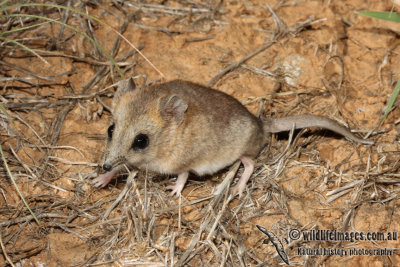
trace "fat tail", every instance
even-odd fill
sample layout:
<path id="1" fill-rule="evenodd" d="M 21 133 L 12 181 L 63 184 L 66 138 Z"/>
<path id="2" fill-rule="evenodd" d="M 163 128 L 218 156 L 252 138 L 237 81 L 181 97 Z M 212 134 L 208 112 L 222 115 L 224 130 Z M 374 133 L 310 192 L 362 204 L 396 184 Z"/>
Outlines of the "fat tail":
<path id="1" fill-rule="evenodd" d="M 291 116 L 266 120 L 263 121 L 263 126 L 264 132 L 269 133 L 276 133 L 284 131 L 290 131 L 294 126 L 294 129 L 300 129 L 310 127 L 318 127 L 331 130 L 332 131 L 342 135 L 348 139 L 352 140 L 352 141 L 368 145 L 374 144 L 374 141 L 359 138 L 352 134 L 350 131 L 333 120 L 322 116 L 312 115 L 299 115 L 295 116 Z"/>

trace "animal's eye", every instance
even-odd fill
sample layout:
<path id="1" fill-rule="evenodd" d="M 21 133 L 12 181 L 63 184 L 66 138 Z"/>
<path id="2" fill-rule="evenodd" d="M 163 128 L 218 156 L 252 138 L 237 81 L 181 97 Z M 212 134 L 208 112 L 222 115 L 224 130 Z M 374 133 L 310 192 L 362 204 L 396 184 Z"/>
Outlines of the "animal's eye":
<path id="1" fill-rule="evenodd" d="M 149 137 L 145 134 L 138 134 L 135 138 L 133 144 L 132 143 L 132 147 L 134 150 L 138 150 L 146 148 L 149 144 Z"/>
<path id="2" fill-rule="evenodd" d="M 113 123 L 111 126 L 110 125 L 107 131 L 109 140 L 113 139 L 112 138 L 113 133 L 115 126 Z"/>

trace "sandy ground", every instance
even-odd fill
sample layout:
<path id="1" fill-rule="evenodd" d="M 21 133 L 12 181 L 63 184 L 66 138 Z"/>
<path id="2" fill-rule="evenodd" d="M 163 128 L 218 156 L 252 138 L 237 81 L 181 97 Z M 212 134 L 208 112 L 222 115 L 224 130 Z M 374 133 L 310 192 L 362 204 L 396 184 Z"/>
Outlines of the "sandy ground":
<path id="1" fill-rule="evenodd" d="M 211 86 L 238 98 L 253 114 L 261 110 L 264 118 L 309 113 L 327 116 L 343 122 L 363 136 L 371 129 L 376 130 L 369 138 L 377 142 L 373 147 L 354 144 L 333 133 L 313 129 L 305 133 L 285 152 L 289 134 L 273 136 L 271 143 L 257 160 L 256 170 L 242 199 L 215 202 L 210 198 L 194 203 L 208 197 L 227 174 L 227 169 L 204 179 L 191 176 L 181 199 L 170 198 L 165 190 L 168 180 L 165 176 L 140 171 L 127 188 L 125 178 L 116 180 L 104 189 L 93 188 L 90 181 L 96 174 L 111 116 L 109 109 L 115 88 L 101 90 L 122 79 L 109 63 L 86 39 L 72 31 L 53 24 L 47 24 L 10 36 L 35 49 L 49 64 L 9 43 L 2 47 L 0 69 L 3 77 L 28 78 L 29 83 L 12 79 L 1 81 L 1 101 L 13 118 L 13 124 L 2 115 L 1 142 L 10 168 L 22 193 L 40 221 L 40 226 L 31 218 L 2 164 L 0 183 L 0 222 L 2 241 L 11 260 L 19 266 L 84 266 L 94 264 L 105 266 L 170 266 L 174 264 L 217 266 L 271 266 L 284 265 L 271 243 L 262 244 L 266 236 L 255 227 L 260 224 L 281 239 L 292 266 L 400 266 L 399 241 L 311 241 L 289 239 L 291 230 L 333 230 L 347 232 L 398 232 L 400 228 L 399 201 L 399 109 L 394 109 L 383 123 L 379 125 L 386 104 L 400 75 L 399 25 L 363 17 L 357 14 L 359 10 L 400 11 L 391 1 L 231 1 L 148 1 L 145 5 L 135 1 L 90 1 L 85 4 L 77 3 L 72 6 L 99 18 L 119 31 L 146 56 L 164 77 L 141 56 L 136 54 L 117 60 L 126 77 L 137 76 L 136 83 L 157 82 L 181 79 L 206 85 L 221 71 L 263 47 L 264 49 L 229 72 L 212 82 Z M 92 30 L 105 51 L 112 51 L 116 35 L 109 27 L 94 21 L 90 26 L 78 15 L 71 12 L 67 23 L 88 33 Z M 65 20 L 65 11 L 39 7 L 32 9 L 22 9 L 24 13 L 45 13 L 49 18 Z M 363 249 L 369 253 L 385 248 L 394 255 L 335 255 Z M 133 50 L 126 42 L 121 41 L 115 59 Z M 37 101 L 48 102 L 65 101 L 56 107 L 28 108 L 37 105 Z M 327 249 L 330 255 L 303 255 L 317 252 L 311 249 Z M 12 103 L 33 103 L 20 109 Z M 108 216 L 104 215 L 116 200 L 116 205 Z M 284 157 L 272 164 L 267 164 L 283 153 Z M 3 252 L 0 265 L 7 264 Z M 120 28 L 126 21 L 126 31 Z M 84 89 L 95 76 L 95 81 Z M 18 70 L 17 66 L 30 72 Z"/>

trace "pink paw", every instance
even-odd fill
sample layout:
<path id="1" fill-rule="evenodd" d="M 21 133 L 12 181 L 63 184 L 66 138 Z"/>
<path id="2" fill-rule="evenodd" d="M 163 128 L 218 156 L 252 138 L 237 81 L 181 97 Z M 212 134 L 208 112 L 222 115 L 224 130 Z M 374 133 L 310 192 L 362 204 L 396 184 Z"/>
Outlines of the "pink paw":
<path id="1" fill-rule="evenodd" d="M 167 190 L 172 190 L 170 194 L 168 195 L 173 196 L 179 197 L 181 195 L 181 191 L 182 191 L 185 184 L 180 183 L 176 182 L 173 183 L 173 184 L 166 187 Z"/>
<path id="2" fill-rule="evenodd" d="M 235 185 L 231 190 L 231 194 L 233 197 L 237 195 L 239 195 L 239 199 L 241 199 L 244 191 L 245 189 L 245 185 L 243 185 L 239 183 Z"/>
<path id="3" fill-rule="evenodd" d="M 188 172 L 184 172 L 179 174 L 175 183 L 166 187 L 167 190 L 172 190 L 172 193 L 171 191 L 170 196 L 172 196 L 176 195 L 176 197 L 179 197 L 181 194 L 181 192 L 185 185 L 189 174 Z"/>
<path id="4" fill-rule="evenodd" d="M 91 181 L 91 185 L 92 184 L 96 187 L 105 187 L 111 180 L 117 172 L 117 170 L 112 170 L 112 171 L 99 175 L 99 176 Z"/>

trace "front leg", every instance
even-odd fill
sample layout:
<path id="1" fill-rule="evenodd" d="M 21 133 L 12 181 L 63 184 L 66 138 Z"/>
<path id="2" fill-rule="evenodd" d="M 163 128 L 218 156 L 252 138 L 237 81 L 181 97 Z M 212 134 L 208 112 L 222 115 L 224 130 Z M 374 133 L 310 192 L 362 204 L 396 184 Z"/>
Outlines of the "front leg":
<path id="1" fill-rule="evenodd" d="M 108 172 L 100 175 L 96 178 L 91 181 L 92 184 L 96 187 L 104 187 L 108 184 L 118 171 L 119 170 L 115 169 L 113 170 Z"/>
<path id="2" fill-rule="evenodd" d="M 189 172 L 184 172 L 179 174 L 175 183 L 166 187 L 167 190 L 172 190 L 172 193 L 171 191 L 170 196 L 174 196 L 175 194 L 178 198 L 181 194 L 181 192 L 185 185 L 189 174 Z"/>
<path id="3" fill-rule="evenodd" d="M 239 196 L 240 199 L 246 186 L 246 184 L 251 176 L 254 170 L 254 160 L 250 158 L 242 156 L 240 159 L 244 166 L 244 170 L 243 173 L 238 182 L 232 189 L 231 192 L 234 197 L 237 193 Z"/>

